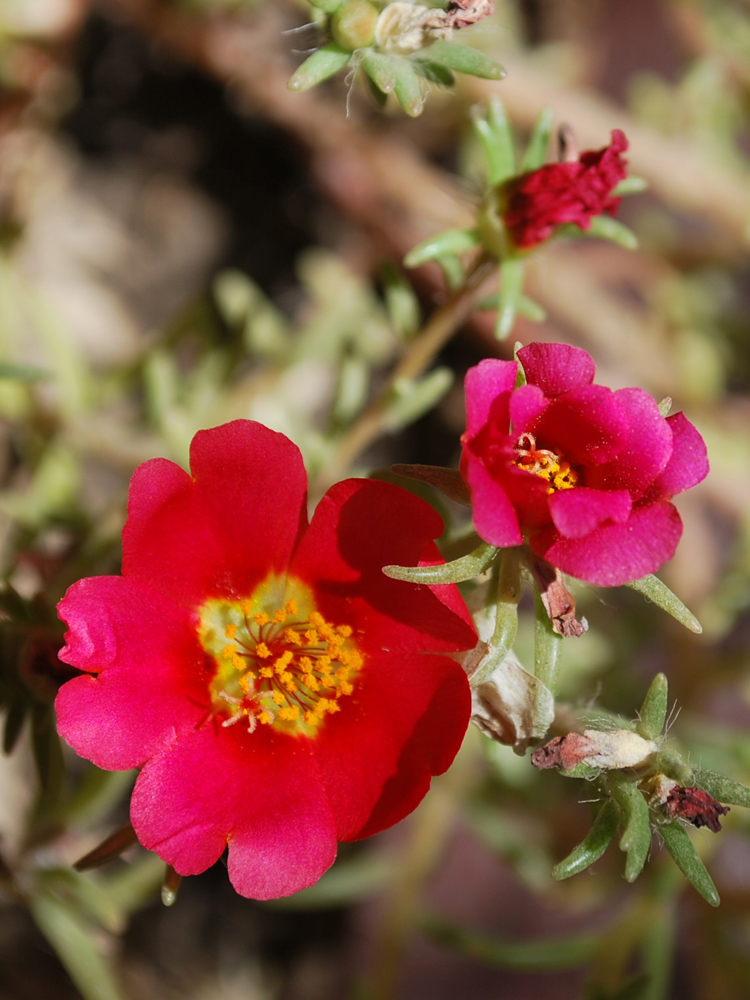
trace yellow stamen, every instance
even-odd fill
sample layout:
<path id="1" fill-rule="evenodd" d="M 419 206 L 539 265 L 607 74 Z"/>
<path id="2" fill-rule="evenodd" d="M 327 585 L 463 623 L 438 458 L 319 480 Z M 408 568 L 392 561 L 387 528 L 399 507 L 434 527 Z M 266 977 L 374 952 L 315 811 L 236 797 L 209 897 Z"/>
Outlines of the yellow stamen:
<path id="1" fill-rule="evenodd" d="M 222 657 L 226 659 L 230 659 L 239 652 L 235 645 L 229 644 L 223 648 L 221 653 Z"/>
<path id="2" fill-rule="evenodd" d="M 226 627 L 225 632 L 226 638 L 231 639 L 235 639 L 237 632 L 237 625 L 233 623 L 229 623 Z"/>
<path id="3" fill-rule="evenodd" d="M 259 722 L 262 724 L 270 724 L 272 721 L 272 716 L 266 711 L 262 711 L 258 717 Z"/>
<path id="4" fill-rule="evenodd" d="M 256 647 L 255 651 L 258 658 L 262 659 L 266 659 L 272 655 L 271 651 L 265 643 L 261 641 Z"/>
<path id="5" fill-rule="evenodd" d="M 296 599 L 290 599 L 285 606 L 285 610 L 288 615 L 293 616 L 298 615 L 298 605 Z"/>

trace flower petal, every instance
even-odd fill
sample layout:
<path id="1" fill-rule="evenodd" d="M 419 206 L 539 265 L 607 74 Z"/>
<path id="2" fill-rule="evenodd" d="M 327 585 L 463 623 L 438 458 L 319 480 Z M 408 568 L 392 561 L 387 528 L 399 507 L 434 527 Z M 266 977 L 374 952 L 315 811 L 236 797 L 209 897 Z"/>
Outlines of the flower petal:
<path id="1" fill-rule="evenodd" d="M 246 594 L 271 571 L 283 572 L 305 522 L 306 477 L 299 450 L 284 436 L 252 421 L 239 420 L 196 434 L 191 447 L 192 478 L 172 463 L 160 458 L 138 467 L 131 482 L 127 521 L 123 534 L 123 574 L 144 580 L 192 608 L 211 596 Z"/>
<path id="2" fill-rule="evenodd" d="M 667 465 L 654 482 L 649 492 L 659 498 L 670 498 L 694 486 L 703 480 L 709 472 L 709 466 L 705 442 L 693 424 L 681 412 L 668 417 L 666 421 L 673 434 L 673 444 L 671 456 Z"/>
<path id="3" fill-rule="evenodd" d="M 517 363 L 493 359 L 486 359 L 468 370 L 465 380 L 465 393 L 467 413 L 467 426 L 466 435 L 469 439 L 475 435 L 488 420 L 491 406 L 496 399 L 507 392 L 509 398 L 515 386 L 517 371 Z M 508 421 L 506 417 L 503 426 L 507 429 Z"/>
<path id="4" fill-rule="evenodd" d="M 228 867 L 231 881 L 239 894 L 260 900 L 288 895 L 315 883 L 336 857 L 336 840 L 334 821 L 307 741 L 275 733 L 264 727 L 251 735 L 240 727 L 216 728 L 209 724 L 180 738 L 173 746 L 147 763 L 138 777 L 131 802 L 131 819 L 139 841 L 184 875 L 198 874 L 215 862 L 229 842 Z"/>
<path id="5" fill-rule="evenodd" d="M 663 501 L 633 511 L 629 519 L 623 524 L 614 524 L 601 527 L 585 537 L 577 539 L 561 538 L 550 530 L 531 537 L 531 544 L 535 551 L 553 565 L 573 576 L 599 586 L 619 586 L 655 572 L 673 555 L 682 533 L 682 522 L 674 505 Z"/>
<path id="6" fill-rule="evenodd" d="M 72 679 L 60 688 L 56 702 L 59 733 L 77 752 L 104 769 L 117 770 L 140 766 L 146 759 L 174 741 L 176 734 L 192 728 L 205 713 L 207 700 L 205 654 L 198 641 L 194 623 L 186 611 L 144 584 L 119 577 L 95 577 L 74 583 L 58 606 L 60 615 L 69 628 L 60 659 L 98 676 L 84 676 Z"/>
<path id="7" fill-rule="evenodd" d="M 500 484 L 491 477 L 483 462 L 469 451 L 464 449 L 463 473 L 471 492 L 475 530 L 486 542 L 499 547 L 508 547 L 522 544 L 523 537 L 516 512 L 510 500 Z"/>
<path id="8" fill-rule="evenodd" d="M 567 392 L 553 400 L 530 430 L 535 433 L 538 447 L 547 448 L 559 453 L 573 466 L 607 463 L 616 458 L 629 438 L 630 428 L 629 418 L 615 395 L 609 388 L 598 385 L 587 385 Z M 587 478 L 586 485 L 592 485 Z"/>
<path id="9" fill-rule="evenodd" d="M 655 401 L 649 394 L 638 388 L 629 388 L 616 391 L 615 398 L 625 414 L 629 423 L 629 433 L 615 459 L 591 471 L 586 484 L 601 489 L 627 489 L 636 500 L 667 465 L 672 452 L 672 433 L 669 425 L 661 414 Z"/>
<path id="10" fill-rule="evenodd" d="M 540 388 L 534 385 L 528 384 L 519 387 L 512 395 L 510 401 L 510 420 L 512 427 L 513 436 L 520 436 L 540 415 L 549 403 L 549 401 Z"/>
<path id="11" fill-rule="evenodd" d="M 579 487 L 560 491 L 549 497 L 549 507 L 554 525 L 563 537 L 570 538 L 582 538 L 601 526 L 607 519 L 619 524 L 626 522 L 632 510 L 632 502 L 628 491 L 606 491 Z"/>
<path id="12" fill-rule="evenodd" d="M 352 697 L 340 700 L 341 711 L 326 720 L 313 744 L 336 821 L 339 840 L 355 840 L 394 824 L 415 808 L 429 788 L 431 777 L 446 770 L 459 749 L 469 723 L 471 702 L 468 680 L 461 667 L 449 657 L 420 654 L 391 654 L 381 651 L 368 656 Z"/>
<path id="13" fill-rule="evenodd" d="M 595 374 L 595 362 L 585 350 L 567 344 L 535 342 L 520 349 L 518 355 L 529 383 L 539 387 L 546 396 L 552 398 L 570 390 L 592 384 Z"/>
<path id="14" fill-rule="evenodd" d="M 476 637 L 471 619 L 455 586 L 423 587 L 391 579 L 383 574 L 382 567 L 389 564 L 416 566 L 423 560 L 433 562 L 440 558 L 432 540 L 443 532 L 443 521 L 429 505 L 406 490 L 383 482 L 353 479 L 336 484 L 320 502 L 288 571 L 314 588 L 322 613 L 330 620 L 355 625 L 351 617 L 363 616 L 362 625 L 375 640 L 397 650 L 456 651 L 474 646 Z"/>

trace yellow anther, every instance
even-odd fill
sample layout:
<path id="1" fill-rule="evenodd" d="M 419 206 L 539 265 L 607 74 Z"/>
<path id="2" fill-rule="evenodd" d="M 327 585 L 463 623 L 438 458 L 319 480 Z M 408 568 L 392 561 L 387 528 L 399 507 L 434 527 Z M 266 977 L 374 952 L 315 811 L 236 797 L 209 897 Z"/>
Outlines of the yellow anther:
<path id="1" fill-rule="evenodd" d="M 279 675 L 283 675 L 286 670 L 293 657 L 292 651 L 287 650 L 283 655 L 275 660 L 274 665 L 275 672 Z"/>
<path id="2" fill-rule="evenodd" d="M 335 639 L 341 641 L 339 637 L 336 634 L 332 626 L 328 623 L 324 622 L 319 628 L 320 635 L 325 641 L 330 641 Z"/>
<path id="3" fill-rule="evenodd" d="M 319 640 L 318 632 L 314 629 L 310 629 L 304 633 L 304 637 L 308 645 L 314 645 L 318 644 Z"/>
<path id="4" fill-rule="evenodd" d="M 319 672 L 323 674 L 330 674 L 332 667 L 332 662 L 330 657 L 326 655 L 320 656 L 317 661 L 317 667 Z"/>
<path id="5" fill-rule="evenodd" d="M 290 599 L 285 606 L 285 610 L 288 615 L 293 616 L 298 614 L 298 605 L 296 599 Z"/>
<path id="6" fill-rule="evenodd" d="M 317 678 L 312 674 L 305 674 L 302 679 L 303 683 L 310 691 L 314 692 L 318 691 L 320 686 Z"/>
<path id="7" fill-rule="evenodd" d="M 340 683 L 339 688 L 341 694 L 346 695 L 350 695 L 353 691 L 353 685 L 348 681 L 345 680 Z"/>
<path id="8" fill-rule="evenodd" d="M 229 623 L 226 627 L 225 632 L 226 638 L 231 639 L 235 639 L 237 632 L 237 625 L 233 623 Z"/>
<path id="9" fill-rule="evenodd" d="M 278 716 L 279 718 L 285 721 L 293 721 L 299 718 L 300 710 L 298 705 L 293 705 L 280 709 Z"/>
<path id="10" fill-rule="evenodd" d="M 329 699 L 329 703 L 326 711 L 330 714 L 333 714 L 340 711 L 340 707 L 336 701 L 330 701 Z"/>
<path id="11" fill-rule="evenodd" d="M 339 625 L 336 630 L 342 637 L 347 638 L 351 636 L 353 631 L 351 627 L 347 625 Z"/>
<path id="12" fill-rule="evenodd" d="M 241 609 L 243 613 L 246 617 L 250 617 L 253 613 L 253 602 L 249 599 L 243 599 L 240 603 Z"/>
<path id="13" fill-rule="evenodd" d="M 350 673 L 348 668 L 342 667 L 336 671 L 335 677 L 340 681 L 344 681 L 348 679 Z"/>
<path id="14" fill-rule="evenodd" d="M 320 721 L 319 717 L 316 716 L 313 711 L 307 710 L 304 714 L 304 720 L 307 724 L 311 726 L 315 726 L 319 725 Z"/>
<path id="15" fill-rule="evenodd" d="M 252 678 L 248 675 L 244 675 L 239 679 L 239 684 L 240 688 L 244 695 L 250 694 L 253 689 Z"/>
<path id="16" fill-rule="evenodd" d="M 319 612 L 313 611 L 309 617 L 311 624 L 317 627 L 320 627 L 325 624 L 325 620 Z"/>
<path id="17" fill-rule="evenodd" d="M 289 628 L 284 631 L 284 640 L 288 643 L 298 646 L 302 646 L 302 639 L 299 633 L 293 629 Z"/>
<path id="18" fill-rule="evenodd" d="M 223 648 L 221 655 L 226 659 L 230 659 L 238 653 L 237 647 L 233 644 L 229 644 Z"/>
<path id="19" fill-rule="evenodd" d="M 238 654 L 234 654 L 231 658 L 231 663 L 234 668 L 239 672 L 244 671 L 246 664 L 242 657 Z"/>
<path id="20" fill-rule="evenodd" d="M 279 690 L 275 690 L 272 696 L 275 703 L 280 706 L 286 702 L 286 695 Z"/>
<path id="21" fill-rule="evenodd" d="M 325 698 L 320 698 L 315 707 L 314 712 L 316 716 L 321 717 L 329 710 L 329 706 L 333 703 L 329 699 Z"/>
<path id="22" fill-rule="evenodd" d="M 272 716 L 266 711 L 262 711 L 258 717 L 258 719 L 261 724 L 268 724 L 272 722 Z"/>
<path id="23" fill-rule="evenodd" d="M 288 691 L 292 693 L 298 690 L 298 688 L 291 673 L 288 671 L 281 675 L 281 682 Z"/>
<path id="24" fill-rule="evenodd" d="M 273 621 L 277 623 L 282 623 L 286 620 L 287 614 L 284 609 L 279 609 L 274 612 Z"/>
<path id="25" fill-rule="evenodd" d="M 260 672 L 260 676 L 264 678 L 269 678 L 273 677 L 273 668 L 269 666 L 261 668 Z"/>
<path id="26" fill-rule="evenodd" d="M 272 655 L 270 650 L 265 643 L 261 642 L 256 647 L 255 652 L 257 657 L 261 659 L 266 659 Z"/>
<path id="27" fill-rule="evenodd" d="M 302 656 L 299 661 L 299 665 L 301 669 L 307 673 L 311 673 L 314 668 L 313 662 L 311 658 L 307 656 Z"/>

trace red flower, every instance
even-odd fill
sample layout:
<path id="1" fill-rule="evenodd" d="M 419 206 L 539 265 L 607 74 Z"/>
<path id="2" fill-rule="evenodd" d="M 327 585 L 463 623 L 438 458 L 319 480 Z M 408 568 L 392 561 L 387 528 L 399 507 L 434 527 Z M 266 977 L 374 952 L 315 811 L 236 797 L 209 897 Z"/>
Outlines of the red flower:
<path id="1" fill-rule="evenodd" d="M 468 727 L 470 691 L 462 668 L 447 655 L 475 644 L 474 628 L 455 586 L 418 587 L 387 579 L 382 565 L 441 561 L 432 539 L 442 531 L 440 517 L 412 494 L 383 482 L 350 479 L 331 488 L 307 525 L 306 478 L 299 451 L 287 438 L 253 422 L 240 420 L 196 435 L 191 446 L 192 477 L 164 458 L 145 463 L 134 472 L 123 539 L 123 576 L 84 579 L 72 586 L 58 608 L 69 629 L 61 659 L 87 672 L 64 685 L 56 702 L 59 732 L 78 753 L 105 769 L 141 768 L 131 800 L 131 819 L 139 840 L 184 875 L 200 873 L 219 858 L 227 844 L 229 877 L 240 894 L 262 899 L 287 895 L 314 883 L 336 858 L 336 842 L 363 838 L 399 821 L 421 801 L 433 776 L 448 768 Z"/>
<path id="2" fill-rule="evenodd" d="M 614 391 L 594 383 L 594 360 L 582 349 L 560 344 L 532 344 L 518 351 L 528 384 L 515 388 L 517 363 L 486 359 L 468 372 L 466 379 L 467 430 L 463 437 L 462 471 L 471 491 L 476 531 L 489 543 L 502 547 L 521 545 L 526 537 L 535 553 L 568 574 L 601 586 L 617 586 L 654 572 L 673 555 L 683 529 L 679 514 L 668 499 L 701 481 L 709 471 L 705 445 L 698 431 L 680 412 L 664 419 L 652 397 L 636 387 Z"/>
<path id="3" fill-rule="evenodd" d="M 515 245 L 521 248 L 530 248 L 550 237 L 555 227 L 567 223 L 574 223 L 584 230 L 590 229 L 592 217 L 605 213 L 615 215 L 621 199 L 612 195 L 612 191 L 626 175 L 626 162 L 621 155 L 629 146 L 623 131 L 613 129 L 611 145 L 600 150 L 582 152 L 578 161 L 549 164 L 509 181 L 506 190 L 507 201 L 503 219 Z"/>

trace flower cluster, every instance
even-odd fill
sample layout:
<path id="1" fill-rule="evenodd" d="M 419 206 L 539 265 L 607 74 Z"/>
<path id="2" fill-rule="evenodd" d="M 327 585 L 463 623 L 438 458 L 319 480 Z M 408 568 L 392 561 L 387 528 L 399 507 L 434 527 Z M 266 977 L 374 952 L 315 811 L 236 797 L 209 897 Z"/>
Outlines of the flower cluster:
<path id="1" fill-rule="evenodd" d="M 529 249 L 549 238 L 557 227 L 564 224 L 574 224 L 587 231 L 594 217 L 604 214 L 615 215 L 621 199 L 611 193 L 627 173 L 627 162 L 621 154 L 629 147 L 623 131 L 613 129 L 611 145 L 599 150 L 584 151 L 577 161 L 548 164 L 508 181 L 504 191 L 505 205 L 502 218 L 515 246 L 522 249 Z"/>
<path id="2" fill-rule="evenodd" d="M 422 800 L 432 777 L 448 768 L 463 738 L 470 716 L 469 686 L 462 668 L 448 654 L 474 646 L 476 634 L 455 586 L 419 587 L 387 579 L 380 570 L 385 562 L 441 562 L 433 540 L 443 531 L 440 519 L 423 501 L 390 484 L 364 480 L 341 481 L 324 497 L 307 525 L 306 478 L 299 451 L 287 438 L 253 422 L 242 420 L 196 434 L 191 447 L 192 477 L 167 459 L 149 461 L 134 472 L 123 539 L 123 576 L 84 579 L 72 586 L 58 608 L 69 629 L 61 659 L 85 672 L 62 686 L 56 702 L 59 732 L 78 753 L 105 769 L 141 768 L 131 800 L 131 820 L 139 840 L 182 874 L 198 874 L 216 861 L 228 845 L 228 875 L 240 894 L 262 899 L 287 895 L 314 883 L 336 858 L 336 843 L 365 837 L 400 820 Z"/>
<path id="3" fill-rule="evenodd" d="M 585 351 L 568 345 L 534 343 L 518 351 L 526 382 L 517 387 L 518 363 L 488 359 L 470 370 L 466 379 L 467 429 L 463 437 L 462 473 L 470 489 L 476 530 L 484 540 L 498 547 L 520 546 L 526 539 L 536 554 L 568 574 L 601 586 L 616 586 L 651 574 L 672 557 L 682 532 L 682 522 L 670 498 L 700 482 L 709 471 L 704 442 L 695 427 L 680 413 L 664 418 L 652 397 L 636 387 L 614 391 L 594 383 L 595 363 Z"/>

